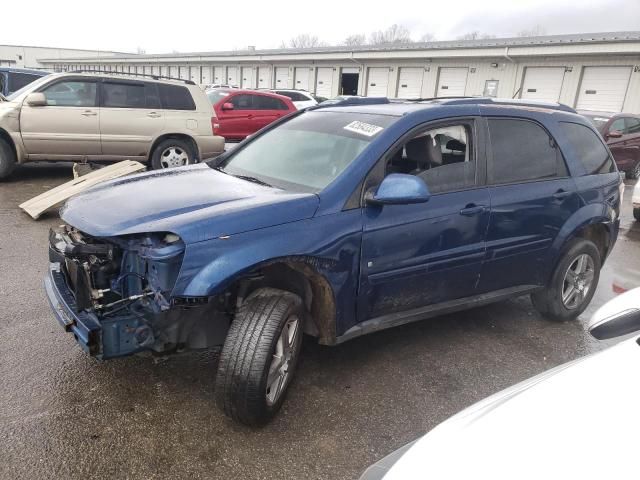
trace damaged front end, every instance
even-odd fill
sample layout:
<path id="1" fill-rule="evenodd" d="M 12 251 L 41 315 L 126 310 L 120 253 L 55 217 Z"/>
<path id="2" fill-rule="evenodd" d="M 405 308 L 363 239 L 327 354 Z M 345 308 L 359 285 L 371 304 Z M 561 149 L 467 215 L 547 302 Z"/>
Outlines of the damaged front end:
<path id="1" fill-rule="evenodd" d="M 95 238 L 85 234 L 72 227 L 65 225 L 50 231 L 49 242 L 50 269 L 45 281 L 47 295 L 58 321 L 71 332 L 85 351 L 93 356 L 104 359 L 128 355 L 146 350 L 164 354 L 191 348 L 205 348 L 223 343 L 229 323 L 224 298 L 172 298 L 171 293 L 180 271 L 185 251 L 185 243 L 174 233 L 152 233 L 105 238 Z"/>

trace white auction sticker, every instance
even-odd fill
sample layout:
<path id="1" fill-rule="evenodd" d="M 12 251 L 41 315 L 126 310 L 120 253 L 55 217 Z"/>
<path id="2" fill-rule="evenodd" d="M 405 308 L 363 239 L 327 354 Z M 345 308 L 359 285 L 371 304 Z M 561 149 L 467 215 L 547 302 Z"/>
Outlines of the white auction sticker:
<path id="1" fill-rule="evenodd" d="M 371 137 L 383 130 L 383 127 L 381 127 L 363 122 L 359 121 L 354 121 L 344 127 L 344 129 L 352 132 L 361 134 L 366 136 Z"/>

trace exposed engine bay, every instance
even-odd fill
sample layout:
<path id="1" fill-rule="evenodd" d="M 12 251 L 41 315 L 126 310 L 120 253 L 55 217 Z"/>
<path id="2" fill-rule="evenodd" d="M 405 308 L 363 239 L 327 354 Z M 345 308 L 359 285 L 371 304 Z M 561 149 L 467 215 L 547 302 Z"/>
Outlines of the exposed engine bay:
<path id="1" fill-rule="evenodd" d="M 225 299 L 203 297 L 196 299 L 172 299 L 171 294 L 181 267 L 185 246 L 180 237 L 172 233 L 155 233 L 105 238 L 94 238 L 70 226 L 65 225 L 50 231 L 50 261 L 59 263 L 65 282 L 75 299 L 76 313 L 84 312 L 94 316 L 101 326 L 96 356 L 107 358 L 143 350 L 165 353 L 192 348 L 205 348 L 223 343 L 229 323 L 229 316 L 225 308 Z"/>

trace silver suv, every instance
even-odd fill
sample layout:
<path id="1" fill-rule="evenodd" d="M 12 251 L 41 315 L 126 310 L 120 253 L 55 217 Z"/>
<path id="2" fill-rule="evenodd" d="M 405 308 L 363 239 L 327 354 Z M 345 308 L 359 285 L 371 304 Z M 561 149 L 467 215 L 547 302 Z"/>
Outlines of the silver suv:
<path id="1" fill-rule="evenodd" d="M 154 169 L 182 166 L 221 154 L 224 149 L 224 138 L 213 135 L 211 105 L 204 92 L 189 80 L 165 80 L 159 77 L 139 77 L 114 74 L 68 73 L 48 75 L 5 97 L 0 97 L 0 179 L 8 177 L 19 163 L 43 160 L 86 161 L 90 160 L 113 161 L 128 159 L 149 162 Z"/>

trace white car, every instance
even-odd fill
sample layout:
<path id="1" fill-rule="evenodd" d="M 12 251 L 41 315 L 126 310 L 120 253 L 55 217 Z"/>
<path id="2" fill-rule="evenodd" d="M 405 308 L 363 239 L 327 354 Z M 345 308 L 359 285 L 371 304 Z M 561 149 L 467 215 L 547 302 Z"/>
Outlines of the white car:
<path id="1" fill-rule="evenodd" d="M 634 217 L 637 221 L 640 221 L 640 180 L 638 180 L 635 185 L 632 196 L 633 213 Z"/>
<path id="2" fill-rule="evenodd" d="M 299 110 L 312 106 L 317 105 L 318 102 L 311 93 L 303 90 L 283 89 L 276 90 L 270 90 L 277 94 L 285 96 L 291 99 L 295 107 Z"/>
<path id="3" fill-rule="evenodd" d="M 399 449 L 368 468 L 359 480 L 478 479 L 505 480 L 573 478 L 578 479 L 623 479 L 638 478 L 637 441 L 640 424 L 638 409 L 640 402 L 640 337 L 634 337 L 600 352 L 557 367 L 496 394 L 466 409 L 442 423 L 423 437 Z M 640 329 L 640 287 L 617 297 L 600 308 L 591 319 L 589 330 L 596 339 L 607 339 L 629 334 Z"/>

